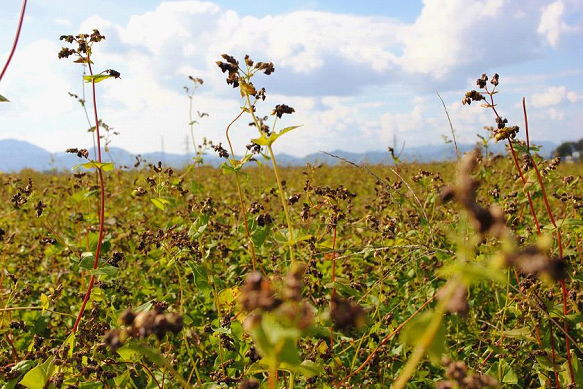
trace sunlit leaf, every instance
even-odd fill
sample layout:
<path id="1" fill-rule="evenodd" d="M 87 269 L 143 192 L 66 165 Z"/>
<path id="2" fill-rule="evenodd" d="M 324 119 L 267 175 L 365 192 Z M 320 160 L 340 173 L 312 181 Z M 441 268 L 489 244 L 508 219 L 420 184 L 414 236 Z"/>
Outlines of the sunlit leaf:
<path id="1" fill-rule="evenodd" d="M 92 75 L 94 76 L 88 75 L 84 76 L 83 78 L 86 83 L 92 83 L 90 82 L 98 83 L 106 79 L 113 77 L 113 76 L 106 74 L 100 74 L 96 75 Z"/>
<path id="2" fill-rule="evenodd" d="M 71 170 L 75 170 L 81 167 L 88 169 L 100 169 L 105 172 L 114 170 L 114 164 L 110 162 L 104 163 L 105 162 L 90 161 L 89 162 L 81 164 L 75 165 Z"/>
<path id="3" fill-rule="evenodd" d="M 19 383 L 19 384 L 24 386 L 30 389 L 44 389 L 48 381 L 52 375 L 55 369 L 53 362 L 54 357 L 50 356 L 46 361 L 38 365 L 34 368 L 27 372 Z"/>

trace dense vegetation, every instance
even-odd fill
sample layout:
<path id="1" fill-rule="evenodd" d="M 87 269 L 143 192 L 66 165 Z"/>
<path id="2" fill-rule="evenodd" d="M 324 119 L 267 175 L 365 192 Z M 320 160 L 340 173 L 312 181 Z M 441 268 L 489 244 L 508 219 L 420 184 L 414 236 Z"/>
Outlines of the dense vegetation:
<path id="1" fill-rule="evenodd" d="M 190 383 L 222 383 L 230 387 L 253 376 L 260 381 L 265 377 L 256 345 L 243 328 L 246 314 L 241 303 L 241 285 L 253 267 L 238 209 L 237 189 L 232 177 L 210 167 L 175 171 L 154 166 L 137 171 L 115 171 L 107 174 L 106 233 L 97 283 L 70 356 L 64 348 L 80 305 L 97 240 L 96 187 L 95 175 L 85 173 L 53 175 L 30 172 L 0 176 L 2 186 L 0 211 L 2 356 L 0 363 L 5 382 L 17 382 L 37 363 L 53 361 L 51 383 L 68 385 L 122 387 L 171 387 L 176 380 L 164 365 L 124 345 L 113 351 L 103 343 L 108 331 L 120 327 L 119 316 L 130 306 L 134 312 L 175 312 L 182 315 L 184 327 L 180 333 L 132 341 L 156 350 Z M 306 266 L 301 304 L 309 304 L 310 327 L 297 342 L 300 358 L 311 362 L 294 377 L 298 386 L 322 387 L 348 381 L 357 387 L 373 385 L 386 386 L 399 374 L 409 355 L 406 343 L 421 335 L 422 329 L 408 329 L 410 339 L 390 335 L 445 284 L 439 269 L 455 266 L 461 256 L 476 266 L 499 250 L 494 239 L 484 240 L 470 254 L 465 246 L 475 233 L 455 206 L 440 204 L 439 195 L 444 183 L 454 182 L 453 164 L 369 168 L 312 166 L 282 171 L 297 232 L 296 255 Z M 447 315 L 439 352 L 481 373 L 521 387 L 536 387 L 552 379 L 551 343 L 554 339 L 561 382 L 568 382 L 561 333 L 537 305 L 540 297 L 553 318 L 562 320 L 559 289 L 555 285 L 500 269 L 500 282 L 486 281 L 471 288 L 463 314 Z M 270 168 L 251 168 L 241 177 L 244 192 L 249 200 L 249 220 L 257 258 L 257 269 L 283 288 L 294 288 L 288 277 L 289 259 L 284 232 L 286 227 Z M 573 194 L 582 192 L 581 165 L 562 166 L 544 175 L 562 228 L 566 259 L 570 264 L 568 281 L 571 337 L 580 336 L 579 314 L 581 298 L 581 198 Z M 477 174 L 483 181 L 479 195 L 480 202 L 498 205 L 523 246 L 538 242 L 524 195 L 507 159 L 481 159 Z M 428 386 L 447 377 L 439 359 L 421 363 L 411 381 L 413 387 Z M 330 319 L 330 295 L 334 288 L 344 300 L 333 306 Z M 344 379 L 374 352 L 372 360 L 350 380 Z M 153 201 L 161 197 L 168 201 L 159 209 Z M 336 253 L 336 282 L 330 273 Z M 553 228 L 544 221 L 543 231 L 551 233 Z M 276 324 L 272 331 L 285 331 Z M 285 298 L 281 291 L 274 298 Z"/>
<path id="2" fill-rule="evenodd" d="M 576 151 L 580 153 L 583 152 L 583 139 L 578 140 L 580 141 L 574 142 L 565 142 L 560 145 L 555 149 L 554 154 L 560 157 L 566 157 L 571 155 Z"/>

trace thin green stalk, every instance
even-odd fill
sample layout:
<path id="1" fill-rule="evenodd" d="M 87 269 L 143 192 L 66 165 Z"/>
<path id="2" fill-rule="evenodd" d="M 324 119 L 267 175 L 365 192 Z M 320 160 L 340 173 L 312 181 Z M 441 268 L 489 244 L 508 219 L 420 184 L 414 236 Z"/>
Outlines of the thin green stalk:
<path id="1" fill-rule="evenodd" d="M 240 207 L 240 211 L 242 216 L 250 251 L 251 251 L 252 264 L 253 270 L 256 270 L 257 262 L 254 243 L 251 237 L 248 221 L 247 212 L 239 176 L 238 170 L 235 174 L 235 180 L 239 199 Z M 234 150 L 229 135 L 229 131 L 231 127 L 242 115 L 246 111 L 242 110 L 229 124 L 226 129 L 226 136 L 230 151 L 233 158 L 234 156 Z"/>
<path id="2" fill-rule="evenodd" d="M 279 174 L 276 159 L 272 149 L 271 145 L 267 145 L 268 149 L 272 163 L 276 179 L 278 186 L 280 197 L 286 220 L 289 235 L 288 242 L 290 249 L 290 258 L 291 264 L 295 264 L 294 249 L 295 244 L 294 241 L 294 234 L 290 216 L 283 188 Z"/>
<path id="3" fill-rule="evenodd" d="M 278 374 L 278 369 L 277 364 L 275 364 L 270 367 L 268 381 L 269 389 L 275 389 L 277 388 Z"/>
<path id="4" fill-rule="evenodd" d="M 430 322 L 417 345 L 398 378 L 393 384 L 392 389 L 403 389 L 415 372 L 418 364 L 424 356 L 434 339 L 442 323 L 446 310 L 446 305 L 457 285 L 457 281 L 453 281 L 447 288 L 442 298 L 437 306 Z"/>
<path id="5" fill-rule="evenodd" d="M 290 260 L 293 265 L 295 263 L 294 248 L 295 245 L 293 229 L 285 195 L 282 184 L 276 159 L 271 145 L 267 145 L 278 187 L 280 198 L 284 212 L 288 229 L 288 243 L 290 251 Z M 251 103 L 249 94 L 245 92 L 245 97 L 248 110 L 252 117 L 254 123 L 261 136 L 261 125 L 255 114 L 253 105 Z"/>

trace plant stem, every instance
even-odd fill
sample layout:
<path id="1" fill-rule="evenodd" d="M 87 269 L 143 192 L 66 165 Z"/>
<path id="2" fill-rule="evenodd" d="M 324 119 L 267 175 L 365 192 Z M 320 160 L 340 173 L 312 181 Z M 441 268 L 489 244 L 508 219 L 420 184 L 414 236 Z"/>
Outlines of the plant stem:
<path id="1" fill-rule="evenodd" d="M 543 199 L 548 216 L 556 231 L 557 244 L 559 251 L 559 256 L 563 261 L 563 248 L 561 232 L 556 222 L 554 215 L 550 206 L 543 179 L 536 162 L 530 153 L 530 149 L 528 146 L 527 153 L 529 158 L 536 173 L 537 178 L 542 194 Z M 571 360 L 570 343 L 569 339 L 566 336 L 565 340 L 567 357 L 567 362 L 572 383 L 575 383 L 575 375 Z M 565 280 L 564 279 L 560 281 L 562 297 L 563 313 L 566 317 L 568 313 L 567 292 Z M 522 102 L 524 117 L 526 137 L 527 146 L 529 144 L 528 119 L 526 107 L 526 100 L 523 96 Z M 563 330 L 567 333 L 567 324 L 565 320 L 563 323 Z"/>
<path id="2" fill-rule="evenodd" d="M 237 173 L 236 171 L 235 178 L 238 194 L 240 205 L 240 211 L 242 216 L 249 247 L 251 252 L 252 264 L 253 270 L 256 270 L 257 262 L 254 243 L 251 238 L 248 222 L 247 212 L 242 190 L 238 171 Z M 226 136 L 232 157 L 234 158 L 234 151 L 231 140 L 230 141 L 229 131 L 232 125 L 242 116 L 245 111 L 243 109 L 229 124 L 226 129 Z"/>
<path id="3" fill-rule="evenodd" d="M 332 260 L 331 279 L 333 286 L 331 294 L 330 305 L 330 310 L 332 310 L 332 303 L 336 295 L 336 284 L 335 286 L 336 278 L 336 258 L 337 260 L 336 248 L 337 228 L 335 225 L 333 228 L 332 255 Z M 333 325 L 330 328 L 330 349 L 333 349 L 334 343 L 334 338 Z"/>
<path id="4" fill-rule="evenodd" d="M 433 341 L 440 327 L 444 317 L 446 309 L 446 306 L 454 291 L 458 285 L 458 281 L 450 281 L 441 298 L 426 329 L 420 339 L 412 354 L 409 358 L 401 373 L 397 379 L 393 384 L 392 389 L 400 389 L 404 388 L 408 381 L 415 372 L 417 365 L 423 357 Z"/>
<path id="5" fill-rule="evenodd" d="M 270 367 L 268 381 L 269 389 L 275 389 L 277 388 L 278 374 L 278 369 L 277 365 Z"/>
<path id="6" fill-rule="evenodd" d="M 529 208 L 533 217 L 536 227 L 538 236 L 541 234 L 541 229 L 539 221 L 535 211 L 534 204 L 531 196 L 529 191 L 525 189 L 525 193 L 526 193 L 529 204 Z M 509 148 L 510 148 L 514 163 L 523 183 L 523 186 L 527 184 L 527 181 L 523 174 L 522 170 L 518 163 L 518 160 L 516 152 L 510 139 L 508 139 Z"/>
<path id="7" fill-rule="evenodd" d="M 294 234 L 290 216 L 287 204 L 285 197 L 283 186 L 279 175 L 278 168 L 275 156 L 272 149 L 271 145 L 267 145 L 268 149 L 272 163 L 276 179 L 278 186 L 280 197 L 286 220 L 288 228 L 288 242 L 290 250 L 290 258 L 291 264 L 295 264 L 294 249 L 295 244 L 294 241 Z"/>
<path id="8" fill-rule="evenodd" d="M 288 229 L 288 243 L 290 251 L 290 260 L 291 264 L 295 264 L 294 247 L 295 245 L 294 240 L 294 234 L 286 199 L 279 173 L 277 162 L 271 145 L 267 145 L 268 151 L 271 159 L 274 172 L 278 187 L 280 198 L 284 212 Z M 254 106 L 251 103 L 249 94 L 245 92 L 245 96 L 248 110 L 259 133 L 262 135 L 260 123 L 255 114 Z"/>
<path id="9" fill-rule="evenodd" d="M 93 269 L 97 269 L 104 236 L 104 225 L 105 203 L 105 187 L 103 173 L 100 165 L 97 169 L 99 181 L 100 192 L 99 215 L 99 227 L 98 238 L 93 265 Z M 99 126 L 99 122 L 96 99 L 96 91 L 94 79 L 92 77 L 92 92 L 94 116 L 96 132 L 97 146 L 97 153 L 98 163 L 102 163 L 102 161 Z M 79 312 L 72 329 L 72 333 L 76 333 L 92 291 L 96 279 L 96 275 L 91 275 L 88 287 L 86 292 Z M 87 55 L 88 68 L 91 76 L 93 76 L 90 57 Z"/>
<path id="10" fill-rule="evenodd" d="M 511 152 L 515 166 L 524 185 L 526 185 L 527 181 L 523 174 L 522 170 L 518 162 L 517 155 L 514 149 L 511 139 L 507 139 Z M 529 191 L 525 187 L 525 191 L 529 204 L 530 210 L 534 220 L 537 230 L 538 235 L 542 234 L 541 233 L 540 224 L 537 217 L 532 199 Z M 490 98 L 490 106 L 492 110 L 498 119 L 502 120 L 495 107 L 493 96 L 494 90 L 491 92 L 489 92 L 486 86 L 486 91 Z"/>
<path id="11" fill-rule="evenodd" d="M 18 24 L 16 34 L 14 38 L 13 44 L 10 52 L 6 62 L 0 74 L 0 81 L 1 81 L 6 72 L 15 52 L 19 39 L 21 31 L 27 4 L 27 0 L 23 0 Z"/>
<path id="12" fill-rule="evenodd" d="M 436 91 L 436 93 L 442 104 L 447 117 L 452 135 L 454 145 L 457 159 L 459 162 L 460 155 L 457 143 L 454 129 L 451 120 L 450 116 L 444 101 L 440 95 L 438 91 Z"/>
<path id="13" fill-rule="evenodd" d="M 435 296 L 434 294 L 432 297 L 425 302 L 412 314 L 398 326 L 389 334 L 383 338 L 376 348 L 372 351 L 364 362 L 355 370 L 343 379 L 346 384 L 353 376 L 357 374 L 365 367 L 370 363 L 378 351 L 391 339 L 411 320 L 429 304 L 434 300 Z"/>

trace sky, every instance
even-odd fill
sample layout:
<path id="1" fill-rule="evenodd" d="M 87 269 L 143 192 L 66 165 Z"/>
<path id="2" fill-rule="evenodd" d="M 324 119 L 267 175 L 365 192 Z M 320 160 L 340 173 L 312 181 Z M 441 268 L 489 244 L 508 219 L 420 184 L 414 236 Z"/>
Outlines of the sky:
<path id="1" fill-rule="evenodd" d="M 274 62 L 275 72 L 269 76 L 259 75 L 253 79 L 256 86 L 267 88 L 267 99 L 256 106 L 259 114 L 268 115 L 276 104 L 288 104 L 296 110 L 280 124 L 303 126 L 279 139 L 274 147 L 277 152 L 301 156 L 322 150 L 381 151 L 395 144 L 410 147 L 444 143 L 443 135 L 451 136 L 448 121 L 436 92 L 444 98 L 459 143 L 473 143 L 486 133 L 483 127 L 494 123 L 492 113 L 476 104 L 465 106 L 460 103 L 465 91 L 475 89 L 475 80 L 483 73 L 500 73 L 499 94 L 495 95 L 498 111 L 512 123 L 523 127 L 521 99 L 526 96 L 532 140 L 560 142 L 583 138 L 583 3 L 579 0 L 434 0 L 415 1 L 375 0 L 300 0 L 212 1 L 96 0 L 92 1 L 30 0 L 20 42 L 11 65 L 0 85 L 0 93 L 11 101 L 0 105 L 0 138 L 25 140 L 53 152 L 92 145 L 87 121 L 79 104 L 67 92 L 83 95 L 82 66 L 56 57 L 61 47 L 60 35 L 88 32 L 97 27 L 107 39 L 94 47 L 95 70 L 116 69 L 122 77 L 97 83 L 97 100 L 100 118 L 119 133 L 110 144 L 137 153 L 163 150 L 182 154 L 188 150 L 188 99 L 183 88 L 190 85 L 189 74 L 205 81 L 193 98 L 194 110 L 209 113 L 194 129 L 197 141 L 203 137 L 223 143 L 225 127 L 237 115 L 242 104 L 238 91 L 229 86 L 215 63 L 224 52 L 241 59 L 248 53 L 255 61 Z M 17 0 L 5 0 L 0 11 L 0 63 L 4 63 L 12 43 L 21 3 Z M 258 134 L 243 119 L 231 130 L 237 150 L 244 151 L 244 145 Z"/>

